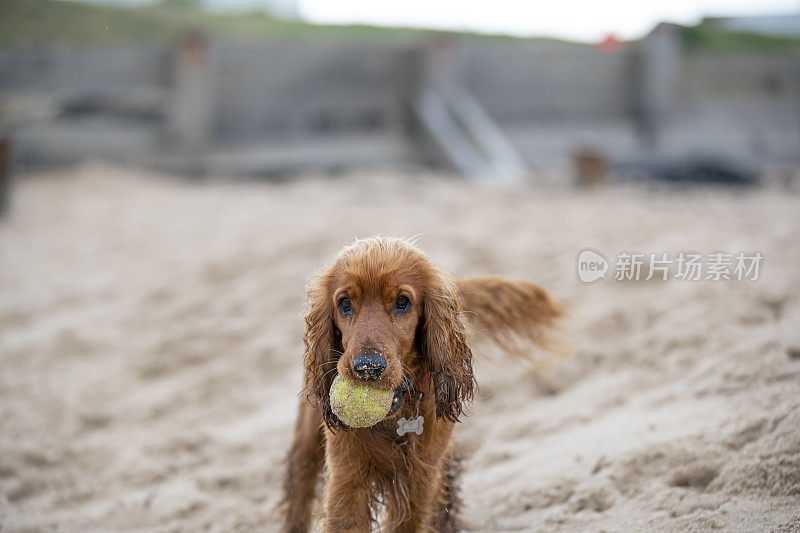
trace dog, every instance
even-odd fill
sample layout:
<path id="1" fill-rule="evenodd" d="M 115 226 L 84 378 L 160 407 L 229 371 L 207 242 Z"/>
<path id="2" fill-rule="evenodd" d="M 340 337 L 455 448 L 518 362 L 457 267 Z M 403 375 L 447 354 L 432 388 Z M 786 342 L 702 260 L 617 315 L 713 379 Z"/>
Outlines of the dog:
<path id="1" fill-rule="evenodd" d="M 468 340 L 468 327 L 487 335 L 490 340 L 513 353 L 520 353 L 519 338 L 549 349 L 549 331 L 553 331 L 564 310 L 545 290 L 530 281 L 513 281 L 498 277 L 454 279 L 408 241 L 395 238 L 374 237 L 358 240 L 341 251 L 330 266 L 311 281 L 307 289 L 304 342 L 304 385 L 283 483 L 282 514 L 284 532 L 308 531 L 320 473 L 324 467 L 323 522 L 325 531 L 369 531 L 382 514 L 385 528 L 392 531 L 458 531 L 458 487 L 459 459 L 451 441 L 453 430 L 476 389 L 472 353 Z M 331 409 L 329 391 L 336 374 L 349 381 L 368 384 L 393 393 L 391 412 L 382 420 L 369 428 L 348 428 Z"/>

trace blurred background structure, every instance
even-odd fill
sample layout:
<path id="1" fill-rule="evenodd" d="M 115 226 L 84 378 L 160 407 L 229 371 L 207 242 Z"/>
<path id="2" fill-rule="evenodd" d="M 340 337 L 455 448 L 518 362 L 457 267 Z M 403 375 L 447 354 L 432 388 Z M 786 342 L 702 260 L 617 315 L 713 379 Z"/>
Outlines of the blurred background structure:
<path id="1" fill-rule="evenodd" d="M 473 177 L 516 178 L 588 151 L 607 162 L 611 169 L 674 179 L 747 181 L 768 166 L 796 164 L 800 158 L 800 15 L 706 19 L 693 28 L 662 23 L 640 40 L 621 42 L 612 36 L 595 45 L 566 41 L 353 26 L 316 26 L 297 21 L 297 2 L 262 3 L 263 10 L 228 14 L 208 11 L 192 0 L 170 0 L 144 5 L 98 5 L 52 0 L 3 0 L 0 33 L 0 126 L 3 136 L 13 139 L 17 163 L 25 167 L 77 162 L 90 156 L 195 175 L 285 175 L 313 170 L 334 171 L 358 167 L 433 166 Z"/>

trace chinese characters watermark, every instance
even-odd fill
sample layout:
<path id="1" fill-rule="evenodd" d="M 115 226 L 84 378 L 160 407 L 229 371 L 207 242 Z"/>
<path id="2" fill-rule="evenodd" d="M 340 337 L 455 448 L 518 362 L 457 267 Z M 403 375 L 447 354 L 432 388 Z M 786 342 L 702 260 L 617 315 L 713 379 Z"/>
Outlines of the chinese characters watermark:
<path id="1" fill-rule="evenodd" d="M 607 258 L 595 250 L 586 249 L 579 254 L 577 262 L 578 277 L 582 282 L 589 283 L 611 276 L 617 281 L 648 281 L 654 279 L 666 281 L 670 278 L 685 281 L 719 281 L 724 280 L 757 281 L 759 277 L 763 256 L 760 252 L 738 252 L 734 253 L 724 252 L 698 253 L 682 252 L 675 254 L 665 253 L 620 252 L 616 257 L 613 270 Z"/>

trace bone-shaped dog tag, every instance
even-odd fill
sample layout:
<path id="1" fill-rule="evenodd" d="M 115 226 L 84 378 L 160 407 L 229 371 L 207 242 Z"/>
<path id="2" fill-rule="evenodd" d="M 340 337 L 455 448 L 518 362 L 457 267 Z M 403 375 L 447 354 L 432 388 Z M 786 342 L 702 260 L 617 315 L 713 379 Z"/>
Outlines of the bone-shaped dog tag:
<path id="1" fill-rule="evenodd" d="M 399 418 L 398 423 L 397 433 L 400 437 L 408 433 L 415 433 L 420 436 L 423 433 L 424 419 L 421 415 L 414 419 Z"/>

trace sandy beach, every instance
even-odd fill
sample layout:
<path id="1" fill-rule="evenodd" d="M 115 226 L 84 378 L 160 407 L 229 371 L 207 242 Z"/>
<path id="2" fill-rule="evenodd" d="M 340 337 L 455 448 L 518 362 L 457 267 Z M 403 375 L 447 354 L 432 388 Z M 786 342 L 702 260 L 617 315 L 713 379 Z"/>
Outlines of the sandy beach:
<path id="1" fill-rule="evenodd" d="M 456 435 L 467 456 L 462 486 L 467 531 L 800 531 L 800 357 L 792 356 L 785 343 L 800 330 L 800 196 L 774 190 L 669 190 L 611 187 L 596 192 L 533 186 L 518 190 L 495 190 L 431 175 L 362 174 L 335 178 L 309 177 L 285 183 L 191 182 L 89 162 L 73 170 L 24 176 L 15 191 L 13 216 L 0 225 L 0 531 L 277 531 L 276 503 L 300 387 L 303 288 L 308 277 L 354 238 L 378 234 L 413 237 L 434 260 L 460 275 L 496 274 L 537 280 L 569 307 L 573 356 L 526 369 L 477 338 L 479 395 Z M 575 258 L 587 247 L 612 257 L 621 252 L 760 252 L 764 257 L 758 281 L 579 281 Z"/>

